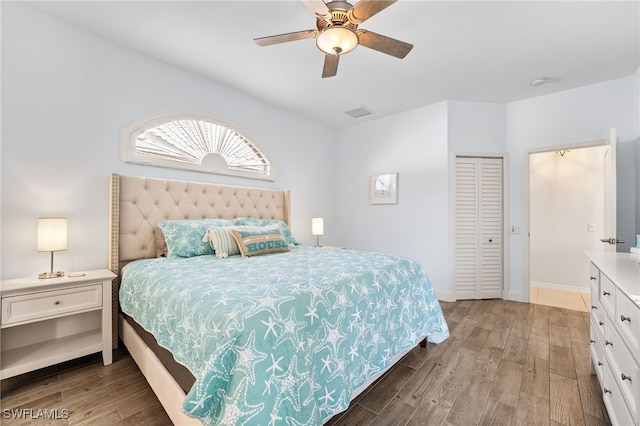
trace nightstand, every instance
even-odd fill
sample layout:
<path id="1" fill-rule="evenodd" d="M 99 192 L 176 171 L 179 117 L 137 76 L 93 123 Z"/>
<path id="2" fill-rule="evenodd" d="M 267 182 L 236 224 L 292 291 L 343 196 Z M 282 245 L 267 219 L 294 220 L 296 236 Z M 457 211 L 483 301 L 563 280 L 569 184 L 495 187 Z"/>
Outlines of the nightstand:
<path id="1" fill-rule="evenodd" d="M 66 275 L 60 278 L 42 279 L 35 277 L 22 278 L 2 281 L 0 289 L 2 311 L 0 325 L 1 330 L 0 379 L 4 379 L 51 365 L 101 351 L 104 365 L 112 364 L 112 284 L 115 274 L 105 268 L 77 274 Z"/>

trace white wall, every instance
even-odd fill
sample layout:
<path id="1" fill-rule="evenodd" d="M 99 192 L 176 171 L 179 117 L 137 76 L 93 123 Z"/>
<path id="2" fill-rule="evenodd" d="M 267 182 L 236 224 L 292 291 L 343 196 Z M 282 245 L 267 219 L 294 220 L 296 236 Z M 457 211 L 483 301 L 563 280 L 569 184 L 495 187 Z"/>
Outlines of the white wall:
<path id="1" fill-rule="evenodd" d="M 440 298 L 450 300 L 453 295 L 451 269 L 450 172 L 454 152 L 505 153 L 505 105 L 490 103 L 449 101 L 340 130 L 337 136 L 335 186 L 335 215 L 338 234 L 332 242 L 351 248 L 400 254 L 421 262 Z M 374 173 L 399 172 L 398 205 L 370 205 L 368 201 L 368 177 Z"/>
<path id="2" fill-rule="evenodd" d="M 524 219 L 523 179 L 528 152 L 537 150 L 606 139 L 610 128 L 616 128 L 619 140 L 618 161 L 619 176 L 632 176 L 634 167 L 626 158 L 621 161 L 621 156 L 637 145 L 638 135 L 634 114 L 635 108 L 633 90 L 635 77 L 631 76 L 580 88 L 507 104 L 506 109 L 506 124 L 507 146 L 510 153 L 510 225 L 521 225 L 523 230 L 520 236 L 512 236 L 510 250 L 510 266 L 511 300 L 528 300 L 527 287 L 524 283 L 525 278 L 524 263 L 526 237 L 528 230 L 525 226 Z M 618 207 L 618 236 L 627 241 L 631 240 L 634 230 L 635 207 L 622 209 Z M 629 200 L 635 205 L 635 186 L 633 181 L 618 178 L 618 199 Z"/>
<path id="3" fill-rule="evenodd" d="M 2 2 L 2 103 L 1 214 L 2 246 L 1 275 L 3 279 L 36 274 L 49 268 L 49 254 L 36 252 L 36 221 L 41 216 L 62 216 L 70 218 L 68 250 L 56 254 L 56 267 L 68 271 L 107 267 L 108 177 L 112 172 L 249 186 L 275 187 L 292 190 L 293 207 L 292 230 L 301 242 L 311 244 L 310 217 L 329 213 L 333 195 L 326 180 L 318 179 L 332 169 L 332 131 L 215 83 L 140 54 L 18 2 Z M 244 129 L 272 154 L 277 170 L 277 181 L 270 182 L 124 164 L 119 161 L 119 131 L 122 126 L 145 115 L 179 109 L 202 110 L 224 118 Z"/>
<path id="4" fill-rule="evenodd" d="M 449 214 L 448 195 L 447 103 L 440 103 L 426 107 L 340 130 L 337 135 L 335 147 L 334 202 L 336 223 L 325 223 L 325 232 L 333 232 L 331 242 L 350 248 L 401 254 L 420 262 L 428 273 L 435 289 L 446 289 L 450 280 L 448 266 L 449 251 L 448 218 Z M 398 205 L 370 205 L 368 198 L 368 183 L 370 174 L 398 172 Z"/>
<path id="5" fill-rule="evenodd" d="M 469 102 L 449 101 L 448 124 L 448 143 L 450 152 L 459 153 L 493 154 L 506 152 L 506 127 L 505 104 L 499 103 Z"/>
<path id="6" fill-rule="evenodd" d="M 598 250 L 602 248 L 600 240 L 605 224 L 605 174 L 604 159 L 609 147 L 602 146 L 569 150 L 563 157 L 554 151 L 530 154 L 530 277 L 532 286 L 588 293 L 590 288 L 589 281 L 584 279 L 583 272 L 585 265 L 584 250 Z"/>

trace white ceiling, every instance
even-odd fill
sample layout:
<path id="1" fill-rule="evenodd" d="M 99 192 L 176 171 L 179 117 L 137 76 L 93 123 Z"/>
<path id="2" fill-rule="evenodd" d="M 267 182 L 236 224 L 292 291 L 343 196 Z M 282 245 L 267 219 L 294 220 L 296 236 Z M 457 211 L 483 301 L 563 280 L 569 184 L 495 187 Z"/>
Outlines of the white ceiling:
<path id="1" fill-rule="evenodd" d="M 366 21 L 359 27 L 414 44 L 413 50 L 402 60 L 362 47 L 341 57 L 337 77 L 321 79 L 324 56 L 310 39 L 264 47 L 255 45 L 253 38 L 315 28 L 315 16 L 301 0 L 269 1 L 237 1 L 51 1 L 32 3 L 41 9 L 142 52 L 194 72 L 326 126 L 337 128 L 447 100 L 509 102 L 631 75 L 639 68 L 640 46 L 640 1 L 580 1 L 494 1 L 453 1 L 401 0 Z M 355 119 L 344 112 L 363 106 L 373 111 L 372 115 Z M 541 76 L 548 77 L 548 84 L 532 88 L 528 81 Z"/>

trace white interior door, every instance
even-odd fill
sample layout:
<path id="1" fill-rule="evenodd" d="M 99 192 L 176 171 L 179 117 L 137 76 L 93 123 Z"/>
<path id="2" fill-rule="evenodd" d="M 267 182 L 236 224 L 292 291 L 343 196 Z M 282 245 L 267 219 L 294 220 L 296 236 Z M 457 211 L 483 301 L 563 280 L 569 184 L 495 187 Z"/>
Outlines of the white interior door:
<path id="1" fill-rule="evenodd" d="M 611 128 L 609 134 L 609 148 L 605 155 L 605 180 L 604 184 L 605 190 L 605 203 L 604 207 L 605 211 L 605 225 L 604 230 L 605 234 L 600 241 L 604 242 L 602 246 L 604 251 L 611 251 L 615 252 L 617 244 L 625 242 L 617 239 L 617 224 L 616 219 L 617 211 L 616 204 L 617 200 L 616 195 L 617 188 L 616 179 L 616 144 L 617 140 L 616 129 Z"/>
<path id="2" fill-rule="evenodd" d="M 454 272 L 456 299 L 478 299 L 501 298 L 504 280 L 504 217 L 503 158 L 473 157 L 457 156 L 455 171 L 455 201 Z"/>

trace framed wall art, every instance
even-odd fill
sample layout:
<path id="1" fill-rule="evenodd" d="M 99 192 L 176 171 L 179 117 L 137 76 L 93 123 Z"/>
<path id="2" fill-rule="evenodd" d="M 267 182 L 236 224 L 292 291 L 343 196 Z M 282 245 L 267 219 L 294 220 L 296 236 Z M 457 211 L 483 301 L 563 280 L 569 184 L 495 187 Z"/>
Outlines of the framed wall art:
<path id="1" fill-rule="evenodd" d="M 379 174 L 370 176 L 369 187 L 369 200 L 370 204 L 397 204 L 397 199 L 398 177 L 398 173 L 392 173 L 388 174 Z"/>

